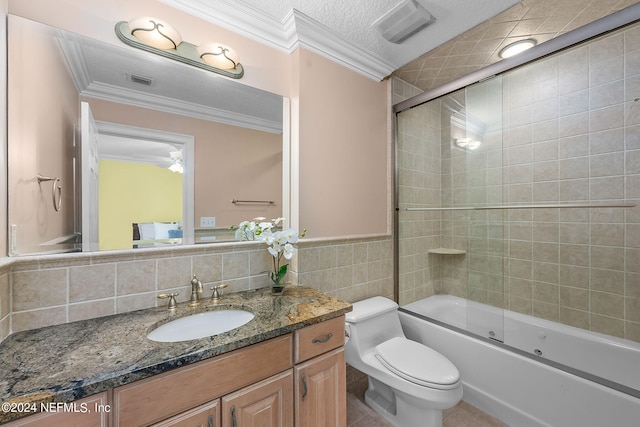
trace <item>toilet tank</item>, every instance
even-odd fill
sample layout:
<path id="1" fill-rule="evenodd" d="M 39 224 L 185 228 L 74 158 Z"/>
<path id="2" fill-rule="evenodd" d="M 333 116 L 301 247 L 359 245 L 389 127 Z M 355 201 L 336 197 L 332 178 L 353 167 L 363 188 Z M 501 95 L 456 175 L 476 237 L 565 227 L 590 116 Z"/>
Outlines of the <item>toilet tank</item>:
<path id="1" fill-rule="evenodd" d="M 379 296 L 367 299 L 352 304 L 353 310 L 346 314 L 346 327 L 350 337 L 348 343 L 357 347 L 357 351 L 362 353 L 394 337 L 404 337 L 397 310 L 398 306 L 395 302 L 387 298 Z"/>

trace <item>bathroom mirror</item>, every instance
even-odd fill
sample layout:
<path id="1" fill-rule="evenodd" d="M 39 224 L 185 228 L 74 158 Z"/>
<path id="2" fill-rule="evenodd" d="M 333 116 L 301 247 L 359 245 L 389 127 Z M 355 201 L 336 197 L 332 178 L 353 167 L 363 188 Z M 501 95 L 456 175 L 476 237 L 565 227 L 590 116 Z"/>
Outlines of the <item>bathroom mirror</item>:
<path id="1" fill-rule="evenodd" d="M 228 227 L 259 215 L 268 218 L 287 217 L 288 200 L 286 176 L 287 130 L 282 128 L 288 104 L 285 98 L 221 76 L 123 45 L 119 46 L 71 33 L 10 14 L 8 21 L 8 229 L 10 255 L 38 254 L 216 242 L 234 239 Z M 82 106 L 86 105 L 94 119 L 90 124 Z M 149 229 L 154 227 L 157 232 L 149 236 Z M 83 126 L 94 131 L 82 133 Z M 93 182 L 86 178 L 95 174 Z"/>

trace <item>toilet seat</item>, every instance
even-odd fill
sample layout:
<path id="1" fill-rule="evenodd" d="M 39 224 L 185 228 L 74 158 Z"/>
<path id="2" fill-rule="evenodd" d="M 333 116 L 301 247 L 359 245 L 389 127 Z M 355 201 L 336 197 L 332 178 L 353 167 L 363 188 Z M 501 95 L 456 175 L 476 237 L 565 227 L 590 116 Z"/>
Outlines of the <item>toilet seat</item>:
<path id="1" fill-rule="evenodd" d="M 403 337 L 395 337 L 376 346 L 375 351 L 375 356 L 385 368 L 404 379 L 422 386 L 439 389 L 451 389 L 457 387 L 460 379 L 459 371 L 449 360 L 439 353 L 432 349 L 417 342 L 409 340 Z"/>

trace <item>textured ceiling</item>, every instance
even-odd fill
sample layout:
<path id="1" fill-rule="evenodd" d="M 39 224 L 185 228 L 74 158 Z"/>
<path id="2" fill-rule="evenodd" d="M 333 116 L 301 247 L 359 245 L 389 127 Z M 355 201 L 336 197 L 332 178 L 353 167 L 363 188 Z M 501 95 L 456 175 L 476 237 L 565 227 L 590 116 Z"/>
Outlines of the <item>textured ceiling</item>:
<path id="1" fill-rule="evenodd" d="M 314 20 L 332 30 L 341 37 L 350 42 L 379 56 L 397 68 L 463 32 L 494 16 L 516 3 L 517 0 L 492 0 L 488 1 L 450 0 L 415 0 L 436 18 L 436 22 L 400 44 L 391 43 L 383 38 L 371 24 L 399 3 L 399 0 L 237 0 L 238 4 L 244 4 L 257 9 L 282 21 L 294 9 L 308 16 Z"/>
<path id="2" fill-rule="evenodd" d="M 395 70 L 427 52 L 516 4 L 518 0 L 415 0 L 436 18 L 435 22 L 399 44 L 386 41 L 371 24 L 399 4 L 401 0 L 173 0 L 160 0 L 171 6 L 268 45 L 289 52 L 301 45 L 334 61 L 374 79 L 380 80 L 388 76 Z"/>
<path id="3" fill-rule="evenodd" d="M 639 2 L 635 0 L 417 0 L 438 21 L 398 45 L 383 39 L 370 24 L 402 0 L 160 0 L 168 4 L 261 42 L 290 52 L 300 44 L 371 78 L 378 79 L 393 75 L 423 90 L 435 88 L 500 60 L 497 54 L 502 47 L 516 40 L 532 37 L 540 43 Z"/>
<path id="4" fill-rule="evenodd" d="M 524 0 L 514 6 L 434 49 L 396 70 L 393 75 L 425 91 L 442 85 L 500 60 L 497 52 L 511 42 L 530 37 L 534 38 L 540 43 L 637 3 L 637 0 Z"/>

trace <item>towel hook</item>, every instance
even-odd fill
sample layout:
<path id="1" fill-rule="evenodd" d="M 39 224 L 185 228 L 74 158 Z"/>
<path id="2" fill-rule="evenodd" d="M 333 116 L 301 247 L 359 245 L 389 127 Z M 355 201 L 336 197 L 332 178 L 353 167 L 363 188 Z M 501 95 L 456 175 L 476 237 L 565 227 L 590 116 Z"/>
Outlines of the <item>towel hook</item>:
<path id="1" fill-rule="evenodd" d="M 60 179 L 56 177 L 49 177 L 41 175 L 38 175 L 37 178 L 39 184 L 43 182 L 53 181 L 52 186 L 52 198 L 53 204 L 55 211 L 60 211 L 61 207 L 62 195 L 62 187 L 60 184 Z"/>

